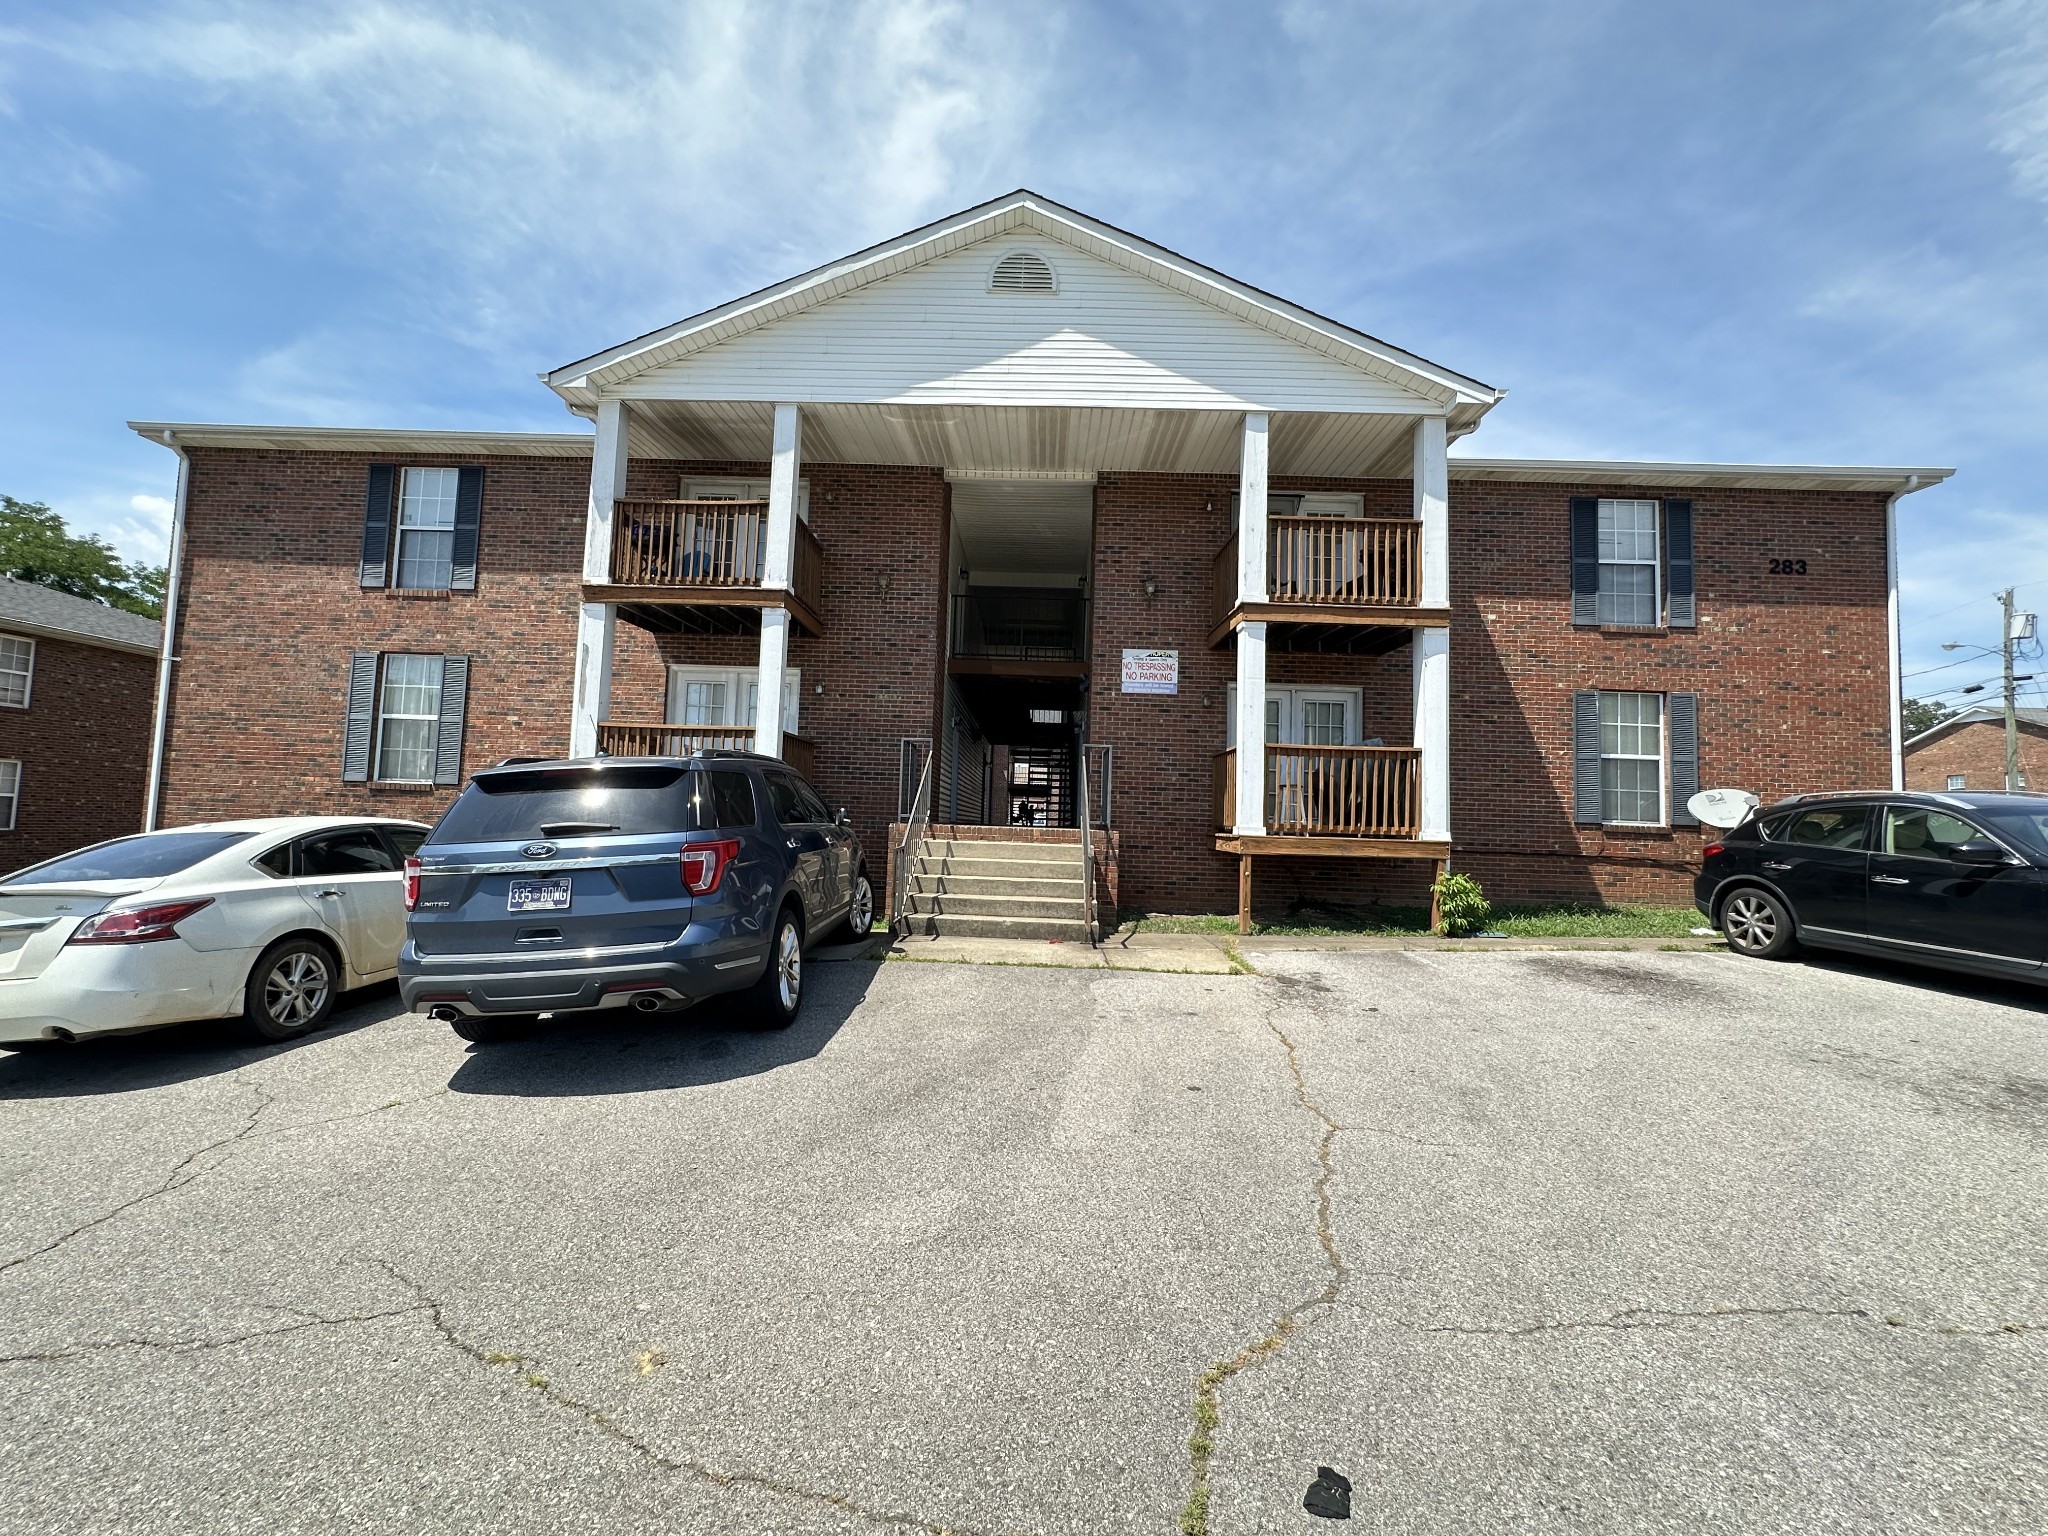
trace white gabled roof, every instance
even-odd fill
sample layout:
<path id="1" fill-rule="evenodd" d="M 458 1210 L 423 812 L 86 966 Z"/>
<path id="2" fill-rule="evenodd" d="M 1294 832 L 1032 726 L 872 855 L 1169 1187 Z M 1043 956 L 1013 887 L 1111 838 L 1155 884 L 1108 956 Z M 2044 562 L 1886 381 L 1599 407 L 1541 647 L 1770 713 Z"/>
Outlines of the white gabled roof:
<path id="1" fill-rule="evenodd" d="M 1977 704 L 1966 707 L 1926 730 L 1906 740 L 1901 750 L 1910 752 L 1962 726 L 1983 723 L 2003 724 L 2004 710 L 2002 702 L 1994 704 Z M 2015 716 L 2018 724 L 2035 729 L 2048 729 L 2048 709 L 2036 706 L 2015 706 Z"/>
<path id="2" fill-rule="evenodd" d="M 1505 393 L 1272 295 L 1035 193 L 1021 189 L 542 375 L 543 380 L 574 408 L 591 406 L 602 390 L 780 321 L 978 242 L 1015 231 L 1030 232 L 1075 248 L 1327 357 L 1414 392 L 1438 407 L 1473 420 Z"/>

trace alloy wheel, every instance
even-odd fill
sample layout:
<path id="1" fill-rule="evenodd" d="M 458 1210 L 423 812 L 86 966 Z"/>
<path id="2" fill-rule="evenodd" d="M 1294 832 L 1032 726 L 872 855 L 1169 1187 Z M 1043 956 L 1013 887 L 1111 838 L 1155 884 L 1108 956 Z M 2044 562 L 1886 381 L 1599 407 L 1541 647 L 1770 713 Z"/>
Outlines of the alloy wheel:
<path id="1" fill-rule="evenodd" d="M 1760 897 L 1744 893 L 1734 896 L 1723 913 L 1723 929 L 1730 942 L 1743 950 L 1757 951 L 1767 948 L 1777 937 L 1777 919 L 1769 903 Z"/>
<path id="2" fill-rule="evenodd" d="M 858 876 L 855 881 L 852 903 L 848 919 L 849 928 L 856 936 L 863 936 L 871 932 L 874 910 L 873 893 L 870 881 L 864 876 Z"/>
<path id="3" fill-rule="evenodd" d="M 802 982 L 802 962 L 801 941 L 794 922 L 786 922 L 778 932 L 776 962 L 777 984 L 780 1002 L 785 1010 L 793 1012 L 798 1004 Z"/>
<path id="4" fill-rule="evenodd" d="M 268 1017 L 281 1028 L 302 1028 L 317 1017 L 326 1004 L 332 988 L 332 977 L 326 961 L 313 951 L 300 949 L 284 955 L 272 966 L 263 983 L 263 1006 Z"/>

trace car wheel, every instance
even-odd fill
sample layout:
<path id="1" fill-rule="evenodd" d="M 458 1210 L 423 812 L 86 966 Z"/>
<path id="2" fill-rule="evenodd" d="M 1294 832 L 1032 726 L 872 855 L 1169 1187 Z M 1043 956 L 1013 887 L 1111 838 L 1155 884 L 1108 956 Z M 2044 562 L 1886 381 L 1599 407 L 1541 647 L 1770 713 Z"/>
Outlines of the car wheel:
<path id="1" fill-rule="evenodd" d="M 803 947 L 801 925 L 795 912 L 787 906 L 779 912 L 769 950 L 769 964 L 760 978 L 744 994 L 744 1008 L 757 1028 L 783 1029 L 795 1021 L 801 1005 L 803 978 Z"/>
<path id="2" fill-rule="evenodd" d="M 1789 956 L 1796 947 L 1793 920 L 1787 907 L 1776 895 L 1757 887 L 1743 887 L 1731 894 L 1722 904 L 1719 925 L 1731 948 L 1739 953 L 1757 958 L 1775 959 Z"/>
<path id="3" fill-rule="evenodd" d="M 334 953 L 318 940 L 304 938 L 283 939 L 264 952 L 252 970 L 245 990 L 244 1031 L 255 1039 L 269 1044 L 293 1039 L 318 1029 L 330 1016 L 339 992 L 339 965 Z"/>
<path id="4" fill-rule="evenodd" d="M 845 924 L 846 934 L 850 941 L 857 942 L 871 938 L 874 913 L 874 892 L 868 875 L 864 867 L 856 875 L 853 886 L 852 898 Z"/>
<path id="5" fill-rule="evenodd" d="M 527 1037 L 539 1028 L 539 1018 L 529 1015 L 464 1015 L 449 1021 L 453 1031 L 460 1039 L 479 1044 L 496 1043 Z"/>

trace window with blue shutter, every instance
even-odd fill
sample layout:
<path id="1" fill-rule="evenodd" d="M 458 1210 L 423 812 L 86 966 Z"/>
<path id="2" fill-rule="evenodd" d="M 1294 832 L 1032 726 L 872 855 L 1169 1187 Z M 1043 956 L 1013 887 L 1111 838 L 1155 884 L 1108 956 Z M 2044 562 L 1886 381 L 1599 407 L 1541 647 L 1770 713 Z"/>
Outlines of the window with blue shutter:
<path id="1" fill-rule="evenodd" d="M 387 584 L 394 511 L 394 489 L 397 473 L 394 465 L 374 464 L 369 467 L 359 566 L 359 585 L 363 587 L 382 587 Z"/>
<path id="2" fill-rule="evenodd" d="M 1693 538 L 1694 533 L 1693 502 L 1685 499 L 1666 499 L 1662 505 L 1666 554 L 1667 607 L 1666 624 L 1670 627 L 1696 627 L 1696 613 Z"/>

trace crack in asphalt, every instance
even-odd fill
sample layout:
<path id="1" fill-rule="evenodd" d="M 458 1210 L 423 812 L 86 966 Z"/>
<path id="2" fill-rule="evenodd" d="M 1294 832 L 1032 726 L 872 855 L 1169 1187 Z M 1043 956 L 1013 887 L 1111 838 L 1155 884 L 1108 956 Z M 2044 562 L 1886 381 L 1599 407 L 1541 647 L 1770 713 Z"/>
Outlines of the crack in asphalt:
<path id="1" fill-rule="evenodd" d="M 58 1362 L 114 1351 L 136 1349 L 169 1353 L 201 1353 L 259 1339 L 275 1338 L 316 1328 L 345 1326 L 414 1315 L 424 1310 L 422 1302 L 409 1306 L 382 1311 L 328 1316 L 302 1313 L 304 1320 L 274 1328 L 260 1329 L 218 1338 L 199 1337 L 167 1340 L 139 1336 L 110 1340 L 90 1341 L 55 1350 L 0 1356 L 0 1365 Z"/>
<path id="2" fill-rule="evenodd" d="M 1297 1102 L 1323 1129 L 1317 1148 L 1318 1173 L 1314 1186 L 1317 1236 L 1330 1276 L 1321 1290 L 1279 1313 L 1265 1335 L 1208 1368 L 1197 1380 L 1193 1411 L 1194 1429 L 1189 1439 L 1191 1488 L 1180 1518 L 1182 1536 L 1206 1536 L 1211 1488 L 1210 1475 L 1215 1433 L 1221 1426 L 1221 1389 L 1232 1377 L 1278 1353 L 1310 1310 L 1336 1304 L 1350 1275 L 1336 1241 L 1333 1227 L 1331 1187 L 1335 1179 L 1334 1142 L 1343 1127 L 1320 1106 L 1308 1089 L 1296 1044 L 1273 1018 L 1278 1002 L 1268 1006 L 1262 1024 L 1283 1046 Z"/>
<path id="3" fill-rule="evenodd" d="M 941 1524 L 904 1512 L 869 1509 L 847 1496 L 791 1483 L 760 1473 L 724 1471 L 709 1464 L 662 1451 L 622 1425 L 607 1412 L 568 1393 L 537 1372 L 529 1371 L 525 1383 L 553 1406 L 578 1415 L 602 1433 L 653 1466 L 670 1473 L 687 1476 L 723 1490 L 750 1488 L 821 1505 L 882 1525 L 925 1533 L 929 1536 L 984 1536 L 973 1527 Z M 420 1306 L 406 1310 L 422 1314 L 447 1345 L 486 1369 L 534 1364 L 524 1356 L 485 1350 L 460 1334 L 448 1323 L 442 1303 L 414 1279 L 382 1259 L 379 1266 L 418 1297 Z"/>
<path id="4" fill-rule="evenodd" d="M 1733 1306 L 1690 1310 L 1635 1307 L 1600 1318 L 1575 1319 L 1517 1325 L 1423 1324 L 1404 1319 L 1375 1319 L 1420 1333 L 1518 1338 L 1585 1330 L 1654 1331 L 1697 1323 L 1791 1319 L 1878 1321 L 1888 1328 L 1955 1336 L 1996 1337 L 2040 1332 L 2043 1324 L 2005 1323 L 1990 1327 L 1970 1328 L 1948 1324 L 1911 1323 L 1895 1315 L 1878 1315 L 1867 1308 L 1777 1307 Z"/>
<path id="5" fill-rule="evenodd" d="M 75 1239 L 152 1200 L 186 1186 L 220 1164 L 194 1168 L 197 1161 L 208 1154 L 232 1146 L 248 1137 L 265 1111 L 276 1101 L 262 1085 L 248 1084 L 260 1098 L 238 1130 L 189 1153 L 177 1163 L 158 1185 L 57 1236 L 40 1247 L 0 1262 L 0 1274 L 61 1249 Z"/>
<path id="6" fill-rule="evenodd" d="M 410 1098 L 391 1100 L 364 1110 L 269 1127 L 256 1139 L 266 1139 L 313 1127 L 344 1123 L 373 1117 L 397 1109 L 429 1101 L 449 1095 L 453 1089 L 444 1085 L 436 1090 Z"/>

